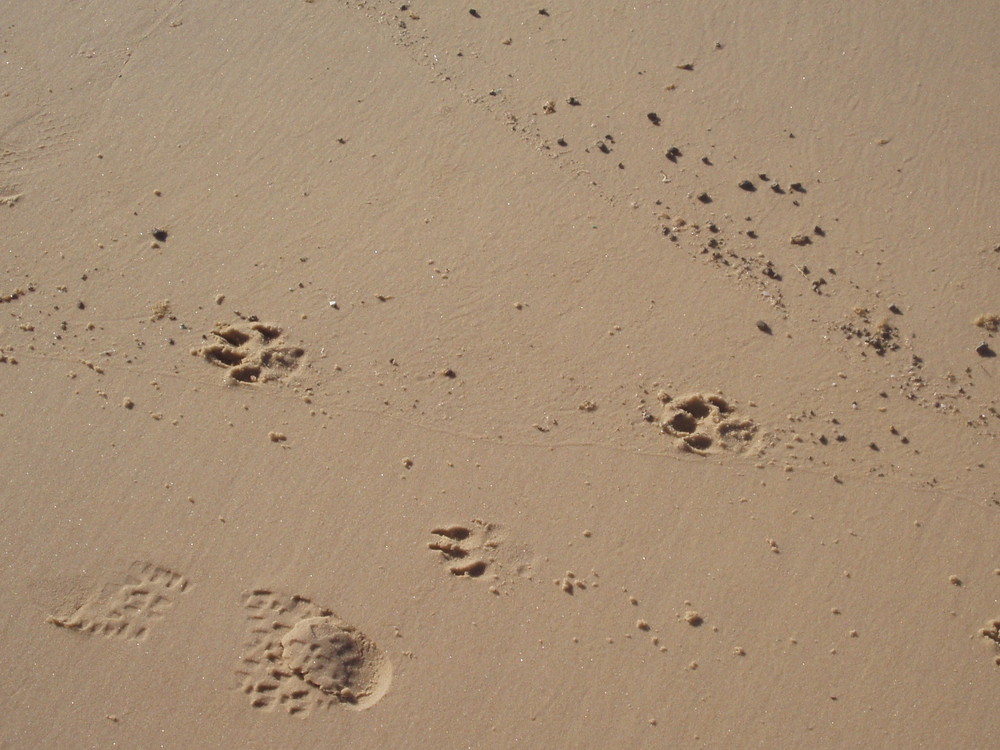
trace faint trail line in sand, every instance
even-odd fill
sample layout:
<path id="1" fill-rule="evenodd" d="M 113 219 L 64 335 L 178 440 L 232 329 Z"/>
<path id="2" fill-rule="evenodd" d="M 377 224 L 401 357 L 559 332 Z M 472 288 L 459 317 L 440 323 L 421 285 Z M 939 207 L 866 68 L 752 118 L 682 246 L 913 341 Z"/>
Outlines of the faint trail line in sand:
<path id="1" fill-rule="evenodd" d="M 116 92 L 133 57 L 146 40 L 156 31 L 163 26 L 185 0 L 175 0 L 166 10 L 158 14 L 154 20 L 133 40 L 125 42 L 125 48 L 118 51 L 125 56 L 104 92 L 100 109 L 95 114 L 90 132 L 93 137 L 106 130 L 109 119 L 109 114 L 117 102 L 113 102 L 112 95 Z"/>
<path id="2" fill-rule="evenodd" d="M 453 429 L 362 406 L 326 400 L 314 393 L 312 406 L 327 409 L 329 417 L 346 414 L 364 414 L 380 420 L 388 420 L 412 428 L 470 442 L 485 442 L 496 446 L 540 450 L 598 450 L 649 459 L 678 461 L 712 461 L 712 468 L 742 475 L 748 471 L 781 470 L 777 463 L 758 470 L 748 463 L 753 458 L 746 456 L 737 458 L 739 465 L 710 456 L 703 456 L 680 451 L 675 448 L 659 451 L 593 441 L 579 441 L 567 440 L 543 442 L 502 437 Z M 174 372 L 166 372 L 133 364 L 123 365 L 107 363 L 111 368 L 162 380 L 168 379 L 205 389 L 211 388 L 220 392 L 229 391 L 233 388 L 254 388 L 253 397 L 302 405 L 301 395 L 272 389 L 264 391 L 249 385 L 228 385 Z M 929 495 L 945 495 L 967 507 L 982 509 L 982 505 L 968 498 L 967 494 L 957 489 L 949 489 L 944 485 L 928 488 L 925 481 L 886 476 L 874 478 L 863 473 L 837 470 L 836 474 L 844 480 L 877 483 L 882 483 Z M 34 353 L 17 354 L 20 360 L 52 361 L 66 364 L 79 365 L 83 361 L 81 357 L 76 357 Z M 795 472 L 816 477 L 829 478 L 835 469 L 795 466 Z M 109 377 L 107 372 L 95 377 Z"/>
<path id="3" fill-rule="evenodd" d="M 461 66 L 451 63 L 447 49 L 438 49 L 429 34 L 407 22 L 407 15 L 397 3 L 366 0 L 342 0 L 342 7 L 361 16 L 393 45 L 403 50 L 415 65 L 432 73 L 436 81 L 450 89 L 461 103 L 484 113 L 505 131 L 515 135 L 535 152 L 545 156 L 544 161 L 562 172 L 566 171 L 615 211 L 618 219 L 633 222 L 650 235 L 651 244 L 670 232 L 665 231 L 677 217 L 666 217 L 664 225 L 651 214 L 638 214 L 627 208 L 633 199 L 652 204 L 648 185 L 637 192 L 606 187 L 591 165 L 568 153 L 555 150 L 537 124 L 537 113 L 528 113 L 523 120 L 515 113 L 506 109 L 502 91 L 493 96 L 482 87 L 475 87 L 470 79 L 485 69 L 474 52 L 463 57 Z M 785 315 L 784 292 L 800 291 L 770 282 L 774 277 L 759 272 L 773 269 L 771 260 L 761 254 L 762 245 L 730 251 L 732 257 L 713 258 L 718 252 L 703 256 L 705 241 L 715 241 L 709 236 L 698 236 L 701 227 L 713 226 L 719 215 L 727 212 L 716 205 L 701 217 L 683 216 L 688 220 L 683 230 L 672 234 L 691 260 L 703 260 L 738 285 L 747 285 L 766 296 L 764 302 Z M 838 280 L 840 285 L 828 286 L 825 279 L 811 282 L 806 278 L 807 289 L 826 297 L 838 297 L 851 284 L 867 294 L 872 295 L 871 286 L 842 274 Z M 700 209 L 687 197 L 687 203 L 679 210 L 684 214 L 692 214 Z M 679 190 L 675 197 L 683 203 L 685 191 Z M 827 324 L 835 324 L 836 320 L 828 319 Z M 662 182 L 669 182 L 664 173 Z"/>
<path id="4" fill-rule="evenodd" d="M 401 29 L 396 16 L 398 5 L 390 3 L 380 8 L 365 0 L 360 1 L 344 0 L 344 7 L 365 17 L 368 23 L 389 39 L 393 45 L 406 51 L 411 61 L 421 68 L 431 71 L 438 82 L 447 85 L 462 103 L 488 114 L 490 118 L 505 131 L 515 134 L 522 141 L 532 146 L 532 151 L 546 154 L 548 163 L 553 163 L 561 171 L 567 170 L 610 206 L 618 208 L 619 202 L 627 198 L 619 198 L 605 190 L 592 175 L 587 164 L 565 154 L 553 153 L 541 148 L 548 141 L 537 128 L 522 124 L 513 113 L 505 111 L 498 105 L 503 102 L 503 97 L 493 97 L 468 85 L 462 88 L 468 76 L 461 68 L 445 65 L 441 62 L 447 59 L 447 55 L 434 49 L 433 44 L 428 36 L 411 32 L 409 28 Z"/>

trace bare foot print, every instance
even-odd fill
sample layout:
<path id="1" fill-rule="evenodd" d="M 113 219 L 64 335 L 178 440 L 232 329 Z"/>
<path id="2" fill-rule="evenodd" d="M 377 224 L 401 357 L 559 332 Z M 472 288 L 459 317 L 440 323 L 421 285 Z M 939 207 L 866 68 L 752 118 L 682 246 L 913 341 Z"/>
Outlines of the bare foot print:
<path id="1" fill-rule="evenodd" d="M 391 682 L 391 664 L 383 652 L 366 636 L 355 627 L 341 620 L 329 610 L 303 597 L 259 588 L 244 595 L 244 602 L 252 628 L 252 635 L 241 656 L 241 690 L 249 696 L 252 707 L 268 710 L 284 709 L 291 714 L 307 715 L 317 709 L 337 705 L 356 710 L 369 709 L 385 695 Z"/>
<path id="2" fill-rule="evenodd" d="M 188 588 L 188 580 L 174 572 L 147 562 L 136 562 L 131 565 L 123 582 L 110 584 L 66 617 L 54 615 L 47 618 L 46 622 L 63 628 L 121 638 L 145 639 L 151 624 L 165 614 L 174 604 L 176 597 Z"/>

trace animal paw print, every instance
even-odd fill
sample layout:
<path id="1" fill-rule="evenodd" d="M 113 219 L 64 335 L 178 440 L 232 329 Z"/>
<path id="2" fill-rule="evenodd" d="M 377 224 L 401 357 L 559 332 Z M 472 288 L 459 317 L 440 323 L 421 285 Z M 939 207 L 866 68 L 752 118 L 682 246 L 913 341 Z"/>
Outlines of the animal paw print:
<path id="1" fill-rule="evenodd" d="M 661 432 L 675 438 L 679 448 L 703 455 L 724 450 L 743 451 L 751 446 L 758 432 L 757 425 L 751 420 L 737 416 L 734 408 L 720 395 L 698 393 L 673 399 L 665 395 L 660 397 L 665 406 L 659 423 Z"/>
<path id="2" fill-rule="evenodd" d="M 996 654 L 993 661 L 1000 667 L 1000 619 L 994 619 L 987 622 L 987 625 L 979 631 L 979 635 L 994 643 Z"/>
<path id="3" fill-rule="evenodd" d="M 59 627 L 120 638 L 145 639 L 151 624 L 165 614 L 174 604 L 176 597 L 187 589 L 188 582 L 186 578 L 170 570 L 145 562 L 136 562 L 131 565 L 123 583 L 107 585 L 102 592 L 85 603 L 68 617 L 51 616 L 45 621 Z"/>
<path id="4" fill-rule="evenodd" d="M 431 533 L 439 538 L 428 544 L 428 548 L 439 552 L 450 573 L 457 576 L 472 577 L 479 577 L 485 574 L 490 566 L 495 560 L 499 542 L 496 536 L 497 526 L 477 520 L 468 525 L 454 525 L 432 529 Z"/>
<path id="5" fill-rule="evenodd" d="M 276 325 L 254 322 L 249 327 L 249 331 L 228 325 L 218 327 L 210 334 L 216 340 L 192 351 L 193 355 L 202 357 L 211 364 L 227 369 L 227 380 L 244 383 L 268 382 L 283 378 L 299 367 L 305 352 L 301 347 L 287 346 L 282 339 L 282 330 Z"/>
<path id="6" fill-rule="evenodd" d="M 357 710 L 368 708 L 378 702 L 387 691 L 391 680 L 391 664 L 381 650 L 355 627 L 339 619 L 328 609 L 319 606 L 304 597 L 259 589 L 243 595 L 253 633 L 241 656 L 241 667 L 236 671 L 241 678 L 241 690 L 249 696 L 252 707 L 270 711 L 282 709 L 293 715 L 307 715 L 318 709 L 337 704 Z"/>

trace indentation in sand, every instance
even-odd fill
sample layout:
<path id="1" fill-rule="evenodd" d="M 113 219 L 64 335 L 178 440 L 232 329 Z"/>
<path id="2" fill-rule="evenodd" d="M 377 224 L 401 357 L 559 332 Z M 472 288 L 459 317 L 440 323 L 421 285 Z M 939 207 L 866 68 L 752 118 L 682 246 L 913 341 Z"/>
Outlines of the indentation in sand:
<path id="1" fill-rule="evenodd" d="M 317 709 L 337 705 L 356 710 L 370 708 L 385 695 L 391 682 L 391 663 L 375 643 L 354 626 L 341 620 L 329 610 L 301 596 L 284 594 L 266 589 L 259 589 L 245 594 L 244 601 L 252 627 L 252 635 L 241 656 L 241 690 L 249 696 L 252 707 L 270 710 L 283 709 L 292 714 L 306 715 Z"/>
<path id="2" fill-rule="evenodd" d="M 237 383 L 260 383 L 278 380 L 287 376 L 301 365 L 305 352 L 301 347 L 286 345 L 282 338 L 283 330 L 276 325 L 254 322 L 245 329 L 229 325 L 218 326 L 212 331 L 210 343 L 192 350 L 193 355 L 202 357 L 211 364 L 225 369 L 227 381 Z"/>
<path id="3" fill-rule="evenodd" d="M 186 578 L 170 570 L 145 562 L 138 561 L 131 565 L 123 583 L 109 583 L 102 591 L 87 601 L 67 617 L 53 615 L 47 618 L 46 622 L 63 628 L 121 638 L 146 639 L 151 624 L 165 614 L 174 604 L 177 595 L 185 591 L 189 585 Z"/>
<path id="4" fill-rule="evenodd" d="M 758 433 L 758 428 L 755 422 L 738 414 L 734 406 L 719 394 L 705 393 L 694 393 L 675 398 L 665 396 L 661 399 L 664 404 L 662 415 L 659 421 L 661 432 L 674 438 L 679 448 L 703 455 L 725 451 L 742 452 L 754 446 Z"/>
<path id="5" fill-rule="evenodd" d="M 506 539 L 506 535 L 500 525 L 476 519 L 468 523 L 447 525 L 433 528 L 430 533 L 437 538 L 427 544 L 428 548 L 439 553 L 439 558 L 448 572 L 457 577 L 490 580 L 489 592 L 500 595 L 501 584 L 509 583 L 516 577 L 531 578 L 531 551 L 522 545 L 511 545 Z"/>

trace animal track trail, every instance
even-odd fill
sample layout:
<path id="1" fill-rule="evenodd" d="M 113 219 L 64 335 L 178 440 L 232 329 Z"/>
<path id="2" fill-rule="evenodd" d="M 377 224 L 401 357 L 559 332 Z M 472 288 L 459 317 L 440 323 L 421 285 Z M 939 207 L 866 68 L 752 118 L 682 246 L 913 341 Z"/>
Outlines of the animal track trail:
<path id="1" fill-rule="evenodd" d="M 152 624 L 172 608 L 178 595 L 186 591 L 190 583 L 186 578 L 170 570 L 147 562 L 137 561 L 131 565 L 123 583 L 110 583 L 101 592 L 87 601 L 67 617 L 52 615 L 45 622 L 59 627 L 118 638 L 145 640 Z"/>
<path id="2" fill-rule="evenodd" d="M 65 151 L 74 144 L 77 130 L 69 119 L 40 110 L 14 123 L 0 133 L 0 203 L 12 206 L 21 198 L 24 192 L 23 178 L 32 175 L 36 169 L 45 165 L 54 156 Z"/>
<path id="3" fill-rule="evenodd" d="M 211 332 L 214 342 L 192 350 L 192 355 L 201 357 L 210 364 L 226 369 L 226 381 L 234 383 L 261 383 L 279 380 L 294 372 L 301 364 L 306 351 L 300 347 L 286 345 L 282 337 L 283 331 L 277 325 L 254 322 L 246 329 L 228 325 L 219 326 Z"/>
<path id="4" fill-rule="evenodd" d="M 251 626 L 251 635 L 241 655 L 241 666 L 236 670 L 241 679 L 240 688 L 249 698 L 251 706 L 268 711 L 283 710 L 290 714 L 306 716 L 319 709 L 337 705 L 356 710 L 370 708 L 385 695 L 391 682 L 391 664 L 380 648 L 354 626 L 338 618 L 332 611 L 298 595 L 289 595 L 266 589 L 258 589 L 244 594 L 244 603 Z"/>

